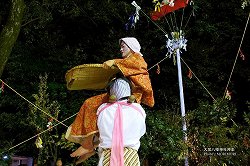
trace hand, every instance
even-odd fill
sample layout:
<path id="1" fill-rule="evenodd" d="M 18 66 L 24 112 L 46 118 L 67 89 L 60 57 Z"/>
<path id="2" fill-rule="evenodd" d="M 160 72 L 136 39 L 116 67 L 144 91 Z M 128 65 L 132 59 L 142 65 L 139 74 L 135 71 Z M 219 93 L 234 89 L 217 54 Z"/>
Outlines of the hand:
<path id="1" fill-rule="evenodd" d="M 113 60 L 107 60 L 109 61 L 105 61 L 103 64 L 103 68 L 108 69 L 112 67 L 114 64 L 115 66 L 115 61 Z"/>

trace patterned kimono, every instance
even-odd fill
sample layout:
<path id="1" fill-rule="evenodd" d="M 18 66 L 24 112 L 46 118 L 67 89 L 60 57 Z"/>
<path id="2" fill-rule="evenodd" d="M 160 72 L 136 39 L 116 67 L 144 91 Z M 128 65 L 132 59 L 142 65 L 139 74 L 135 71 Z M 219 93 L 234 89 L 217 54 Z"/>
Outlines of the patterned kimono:
<path id="1" fill-rule="evenodd" d="M 153 107 L 154 105 L 154 101 L 153 92 L 150 79 L 147 70 L 147 63 L 146 63 L 141 55 L 137 53 L 134 53 L 134 54 L 124 59 L 116 59 L 115 62 L 117 66 L 125 77 L 129 78 L 129 79 L 133 84 L 133 89 L 132 91 L 135 96 L 138 103 L 142 103 L 149 106 L 149 107 Z"/>
<path id="2" fill-rule="evenodd" d="M 81 108 L 73 123 L 71 124 L 66 133 L 66 139 L 73 142 L 81 144 L 84 148 L 89 149 L 93 149 L 95 145 L 93 141 L 94 135 L 96 133 L 98 133 L 96 112 L 98 107 L 103 103 L 108 102 L 108 97 L 107 93 L 99 95 L 86 99 Z M 125 77 L 129 78 L 133 85 L 132 91 L 135 96 L 138 103 L 142 103 L 151 107 L 154 105 L 154 101 L 153 92 L 150 79 L 147 70 L 147 64 L 139 53 L 135 53 L 124 59 L 115 59 L 115 63 Z M 83 157 L 84 159 L 87 157 Z"/>

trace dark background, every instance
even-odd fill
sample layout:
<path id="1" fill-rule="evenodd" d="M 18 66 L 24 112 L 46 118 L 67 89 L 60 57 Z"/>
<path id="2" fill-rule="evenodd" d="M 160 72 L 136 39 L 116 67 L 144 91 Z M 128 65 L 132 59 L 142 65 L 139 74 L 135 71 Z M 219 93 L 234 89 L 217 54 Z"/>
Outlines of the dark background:
<path id="1" fill-rule="evenodd" d="M 149 68 L 164 58 L 167 52 L 165 47 L 166 39 L 165 34 L 156 26 L 140 11 L 140 20 L 136 23 L 135 28 L 125 29 L 125 25 L 128 21 L 129 16 L 135 12 L 135 8 L 131 5 L 131 1 L 116 1 L 104 0 L 100 1 L 80 0 L 55 0 L 51 1 L 31 0 L 25 0 L 25 13 L 20 33 L 3 72 L 1 79 L 23 96 L 32 102 L 36 101 L 32 95 L 38 93 L 39 75 L 48 74 L 47 84 L 50 101 L 56 100 L 60 105 L 60 113 L 58 119 L 62 120 L 78 111 L 83 101 L 89 97 L 102 92 L 99 91 L 70 91 L 66 89 L 65 73 L 73 67 L 81 64 L 102 63 L 107 60 L 120 57 L 118 40 L 123 37 L 133 36 L 138 39 L 142 47 L 142 52 Z M 194 5 L 188 5 L 184 11 L 180 9 L 155 22 L 169 34 L 168 21 L 175 20 L 179 28 L 183 14 L 183 31 L 187 40 L 187 51 L 182 50 L 181 56 L 195 74 L 216 100 L 222 100 L 228 80 L 240 46 L 248 16 L 249 8 L 242 9 L 240 1 L 233 0 L 211 1 L 200 0 L 194 1 Z M 248 136 L 246 128 L 248 124 L 244 113 L 249 114 L 249 57 L 250 51 L 249 25 L 245 32 L 243 41 L 240 49 L 245 56 L 245 60 L 238 56 L 228 88 L 233 98 L 224 105 L 231 105 L 225 109 L 223 116 L 232 116 L 226 125 L 221 124 L 220 116 L 214 124 L 204 117 L 207 114 L 202 111 L 212 112 L 213 108 L 207 106 L 214 104 L 212 98 L 193 75 L 192 79 L 187 77 L 188 67 L 182 62 L 183 83 L 186 111 L 190 116 L 190 132 L 198 126 L 200 132 L 207 130 L 201 123 L 208 124 L 215 126 L 224 125 L 225 128 L 232 127 L 232 120 L 239 126 L 243 126 L 239 132 L 224 138 L 236 141 L 229 146 L 238 146 Z M 148 151 L 142 153 L 144 161 L 151 160 L 150 165 L 175 162 L 181 151 L 174 143 L 172 148 L 165 150 L 157 148 L 148 153 L 150 147 L 159 145 L 165 147 L 161 142 L 163 138 L 169 139 L 170 135 L 166 127 L 160 127 L 168 125 L 175 132 L 179 132 L 178 136 L 172 135 L 173 141 L 180 142 L 181 134 L 181 123 L 175 123 L 173 116 L 180 117 L 179 91 L 178 86 L 177 67 L 173 62 L 173 58 L 167 58 L 159 64 L 160 68 L 160 74 L 156 73 L 157 67 L 152 68 L 149 72 L 154 92 L 156 104 L 153 108 L 145 108 L 148 114 L 148 131 L 165 133 L 164 137 L 155 135 L 145 137 L 141 148 Z M 1 120 L 0 135 L 1 145 L 0 149 L 4 152 L 9 148 L 36 134 L 36 129 L 30 126 L 29 114 L 30 108 L 28 103 L 6 86 L 0 97 L 0 114 Z M 14 149 L 10 153 L 35 157 L 38 153 L 33 139 L 25 144 Z M 0 31 L 4 26 L 7 19 L 11 1 L 0 1 Z M 154 9 L 153 2 L 140 0 L 136 2 L 148 17 Z M 72 160 L 67 158 L 72 149 L 68 151 L 64 149 L 58 154 L 64 157 L 67 162 Z M 201 156 L 201 160 L 191 159 L 193 164 L 210 162 Z M 58 126 L 59 136 L 67 130 L 64 126 Z M 207 136 L 201 136 L 199 147 L 202 150 L 202 141 L 206 140 Z M 65 124 L 70 125 L 75 118 L 71 118 Z M 217 158 L 217 162 L 222 161 L 231 163 L 227 160 Z M 208 116 L 213 117 L 217 116 L 216 112 Z M 236 137 L 235 134 L 242 134 L 242 137 Z M 237 161 L 237 159 L 232 159 L 232 163 Z M 246 145 L 241 148 L 247 150 Z M 166 146 L 172 141 L 168 140 Z M 150 158 L 149 155 L 157 157 Z M 156 145 L 151 144 L 156 141 Z M 245 162 L 250 159 L 245 158 Z"/>

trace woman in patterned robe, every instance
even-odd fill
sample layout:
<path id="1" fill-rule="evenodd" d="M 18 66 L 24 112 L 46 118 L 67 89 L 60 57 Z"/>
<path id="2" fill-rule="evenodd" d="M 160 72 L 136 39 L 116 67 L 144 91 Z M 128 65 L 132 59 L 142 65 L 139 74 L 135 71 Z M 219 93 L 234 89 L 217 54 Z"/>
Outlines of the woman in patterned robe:
<path id="1" fill-rule="evenodd" d="M 136 99 L 136 102 L 144 104 L 152 108 L 154 104 L 153 90 L 152 89 L 151 83 L 147 69 L 147 64 L 144 59 L 142 54 L 140 52 L 141 47 L 139 43 L 136 38 L 131 37 L 127 37 L 119 40 L 120 45 L 121 49 L 120 49 L 123 58 L 119 59 L 109 60 L 103 63 L 103 68 L 109 68 L 113 66 L 118 67 L 122 74 L 132 82 L 133 87 L 132 92 Z M 66 139 L 73 142 L 81 144 L 81 145 L 76 151 L 71 154 L 71 157 L 81 157 L 77 162 L 81 162 L 85 160 L 89 157 L 94 154 L 94 149 L 99 143 L 94 141 L 94 136 L 98 134 L 97 121 L 96 111 L 100 105 L 108 101 L 109 97 L 107 93 L 99 95 L 86 99 L 81 108 L 73 123 L 71 124 L 66 133 Z"/>

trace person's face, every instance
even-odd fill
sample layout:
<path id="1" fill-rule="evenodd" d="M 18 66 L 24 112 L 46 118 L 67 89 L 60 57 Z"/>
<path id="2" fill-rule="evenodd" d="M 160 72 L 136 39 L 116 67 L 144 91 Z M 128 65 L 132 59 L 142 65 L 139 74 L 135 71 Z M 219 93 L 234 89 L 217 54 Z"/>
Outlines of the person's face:
<path id="1" fill-rule="evenodd" d="M 128 56 L 131 52 L 130 48 L 122 41 L 120 45 L 120 50 L 122 54 L 123 59 L 124 58 L 128 57 Z"/>

